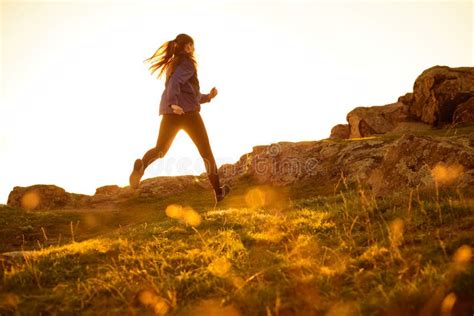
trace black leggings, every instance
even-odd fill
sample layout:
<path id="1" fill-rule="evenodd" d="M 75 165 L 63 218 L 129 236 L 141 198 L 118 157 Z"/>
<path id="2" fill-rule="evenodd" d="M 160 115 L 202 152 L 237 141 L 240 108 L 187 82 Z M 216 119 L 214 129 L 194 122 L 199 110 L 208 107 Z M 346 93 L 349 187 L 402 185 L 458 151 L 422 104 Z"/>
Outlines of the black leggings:
<path id="1" fill-rule="evenodd" d="M 210 145 L 209 140 L 205 126 L 201 116 L 199 112 L 193 111 L 195 112 L 187 112 L 181 115 L 175 114 L 162 114 L 162 118 L 157 141 L 156 146 L 146 152 L 142 159 L 145 169 L 154 161 L 165 156 L 169 149 L 176 135 L 180 129 L 184 129 L 196 146 L 204 162 L 208 177 L 214 190 L 219 193 L 220 189 L 219 178 L 218 176 L 217 167 Z"/>

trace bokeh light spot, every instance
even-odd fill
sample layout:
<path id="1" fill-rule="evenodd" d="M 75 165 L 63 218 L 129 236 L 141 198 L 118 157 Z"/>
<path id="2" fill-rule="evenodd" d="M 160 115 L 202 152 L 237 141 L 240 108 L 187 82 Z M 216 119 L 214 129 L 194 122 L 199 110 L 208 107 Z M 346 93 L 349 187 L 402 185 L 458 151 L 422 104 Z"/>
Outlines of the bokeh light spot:
<path id="1" fill-rule="evenodd" d="M 178 219 L 182 218 L 183 209 L 181 205 L 175 204 L 170 204 L 172 205 L 168 205 L 165 211 L 166 215 L 171 218 Z"/>
<path id="2" fill-rule="evenodd" d="M 223 257 L 215 259 L 208 267 L 208 270 L 214 275 L 219 277 L 223 277 L 227 275 L 231 267 L 231 263 L 224 257 Z"/>
<path id="3" fill-rule="evenodd" d="M 441 315 L 446 316 L 450 316 L 454 305 L 457 299 L 455 294 L 453 293 L 449 293 L 444 299 L 441 306 Z"/>
<path id="4" fill-rule="evenodd" d="M 182 214 L 182 220 L 187 224 L 193 226 L 193 227 L 198 226 L 201 224 L 201 217 L 196 211 L 189 207 L 187 207 L 183 209 Z"/>
<path id="5" fill-rule="evenodd" d="M 254 208 L 263 207 L 266 203 L 266 195 L 264 191 L 259 188 L 255 188 L 248 191 L 245 197 L 245 200 L 248 206 Z"/>
<path id="6" fill-rule="evenodd" d="M 464 167 L 462 165 L 458 164 L 447 165 L 442 163 L 438 163 L 431 171 L 432 176 L 435 182 L 442 185 L 447 185 L 453 183 L 456 179 L 462 175 L 464 171 Z"/>
<path id="7" fill-rule="evenodd" d="M 154 291 L 148 290 L 143 290 L 138 293 L 138 299 L 141 304 L 147 307 L 153 311 L 154 315 L 167 315 L 170 310 L 170 306 L 169 305 L 165 299 L 157 295 Z"/>
<path id="8" fill-rule="evenodd" d="M 456 251 L 453 257 L 453 261 L 458 264 L 466 264 L 470 262 L 472 255 L 472 251 L 471 247 L 467 245 L 464 245 L 459 248 Z"/>
<path id="9" fill-rule="evenodd" d="M 40 201 L 41 200 L 39 195 L 38 192 L 34 191 L 28 191 L 22 196 L 21 201 L 21 207 L 28 210 L 31 210 L 35 208 L 39 205 Z"/>

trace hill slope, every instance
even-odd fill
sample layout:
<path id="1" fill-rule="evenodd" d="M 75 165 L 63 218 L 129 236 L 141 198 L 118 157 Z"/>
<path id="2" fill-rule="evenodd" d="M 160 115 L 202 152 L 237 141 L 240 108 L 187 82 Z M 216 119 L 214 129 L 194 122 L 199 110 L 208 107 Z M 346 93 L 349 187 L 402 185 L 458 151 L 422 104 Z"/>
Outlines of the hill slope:
<path id="1" fill-rule="evenodd" d="M 471 261 L 474 242 L 474 199 L 458 191 L 442 187 L 437 192 L 414 190 L 407 194 L 391 194 L 381 198 L 361 187 L 350 188 L 343 185 L 333 195 L 277 200 L 279 188 L 241 182 L 234 192 L 234 201 L 240 201 L 242 205 L 214 208 L 205 206 L 203 191 L 178 195 L 175 200 L 144 200 L 112 207 L 108 210 L 90 209 L 30 212 L 4 207 L 0 210 L 1 225 L 8 228 L 13 236 L 19 230 L 29 236 L 22 245 L 8 250 L 26 249 L 24 253 L 8 252 L 1 256 L 1 310 L 29 314 L 47 313 L 134 314 L 219 315 L 305 315 L 436 315 L 442 308 L 451 310 L 453 316 L 472 312 L 474 297 L 474 269 Z M 10 240 L 6 233 L 1 240 Z"/>

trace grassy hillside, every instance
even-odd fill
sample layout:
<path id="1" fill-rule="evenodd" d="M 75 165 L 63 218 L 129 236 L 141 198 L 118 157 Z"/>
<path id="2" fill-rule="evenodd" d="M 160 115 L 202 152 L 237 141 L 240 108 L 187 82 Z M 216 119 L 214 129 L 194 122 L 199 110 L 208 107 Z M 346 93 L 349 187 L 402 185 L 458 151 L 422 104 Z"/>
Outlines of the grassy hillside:
<path id="1" fill-rule="evenodd" d="M 4 207 L 0 208 L 1 242 L 2 252 L 25 249 L 21 255 L 4 255 L 1 260 L 0 314 L 51 314 L 178 315 L 472 315 L 474 306 L 474 270 L 472 262 L 472 248 L 474 244 L 474 199 L 454 190 L 442 189 L 437 193 L 414 191 L 375 199 L 368 189 L 343 187 L 337 193 L 324 197 L 310 194 L 312 188 L 301 188 L 306 194 L 295 199 L 291 192 L 246 182 L 236 186 L 224 204 L 216 208 L 211 207 L 212 196 L 207 192 L 197 190 L 170 200 L 135 200 L 123 205 L 103 209 L 38 212 L 25 212 Z"/>

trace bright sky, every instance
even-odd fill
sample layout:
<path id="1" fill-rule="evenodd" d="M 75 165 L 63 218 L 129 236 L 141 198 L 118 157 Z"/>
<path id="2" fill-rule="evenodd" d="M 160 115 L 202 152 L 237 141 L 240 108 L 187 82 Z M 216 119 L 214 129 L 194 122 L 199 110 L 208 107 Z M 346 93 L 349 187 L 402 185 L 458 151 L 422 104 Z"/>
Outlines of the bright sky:
<path id="1" fill-rule="evenodd" d="M 233 163 L 255 146 L 282 141 L 318 140 L 328 137 L 332 125 L 345 122 L 346 113 L 357 106 L 381 105 L 395 102 L 399 96 L 411 91 L 416 77 L 424 70 L 435 65 L 444 65 L 452 67 L 473 66 L 474 6 L 472 1 L 332 1 L 149 1 L 145 0 L 113 1 L 71 0 L 41 1 L 1 0 L 1 20 L 0 179 L 0 203 L 5 203 L 12 187 L 54 183 L 70 192 L 93 194 L 96 187 L 109 184 L 127 185 L 133 161 L 155 144 L 161 118 L 157 110 L 164 83 L 151 76 L 144 62 L 162 43 L 186 32 L 194 38 L 199 67 L 198 72 L 203 94 L 216 86 L 220 94 L 210 103 L 202 105 L 202 114 L 218 166 L 224 163 Z M 164 175 L 199 174 L 205 171 L 201 157 L 186 133 L 181 130 L 166 157 L 149 166 L 144 178 Z"/>

